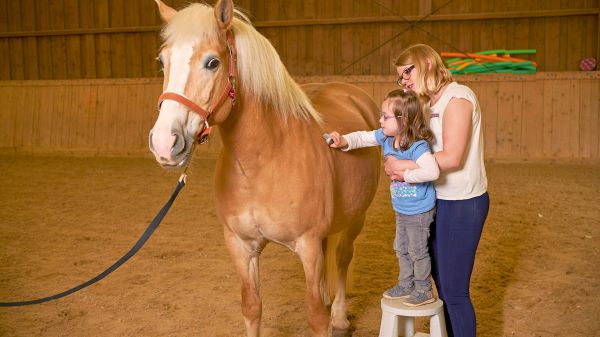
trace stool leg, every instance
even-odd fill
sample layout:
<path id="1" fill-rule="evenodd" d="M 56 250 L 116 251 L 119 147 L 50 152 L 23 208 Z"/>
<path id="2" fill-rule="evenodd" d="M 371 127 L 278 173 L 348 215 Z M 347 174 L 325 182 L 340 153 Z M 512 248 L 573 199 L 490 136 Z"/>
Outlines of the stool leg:
<path id="1" fill-rule="evenodd" d="M 444 313 L 442 312 L 440 313 L 432 316 L 430 320 L 430 337 L 447 337 L 447 330 L 446 332 Z"/>
<path id="2" fill-rule="evenodd" d="M 382 314 L 379 337 L 398 337 L 398 316 L 384 311 L 383 310 Z"/>
<path id="3" fill-rule="evenodd" d="M 408 317 L 400 316 L 398 320 L 398 325 L 400 326 L 400 330 L 401 336 L 409 337 L 413 337 L 415 333 L 414 324 L 415 320 L 414 317 Z"/>

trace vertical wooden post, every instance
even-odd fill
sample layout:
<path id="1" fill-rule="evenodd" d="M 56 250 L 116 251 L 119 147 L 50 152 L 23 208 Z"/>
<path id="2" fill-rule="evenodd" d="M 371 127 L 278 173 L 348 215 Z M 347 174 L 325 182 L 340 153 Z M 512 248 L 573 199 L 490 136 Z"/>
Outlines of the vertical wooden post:
<path id="1" fill-rule="evenodd" d="M 596 54 L 595 56 L 596 60 L 599 60 L 600 58 L 600 3 L 599 5 L 599 12 L 597 18 L 597 34 L 596 38 L 597 42 Z"/>

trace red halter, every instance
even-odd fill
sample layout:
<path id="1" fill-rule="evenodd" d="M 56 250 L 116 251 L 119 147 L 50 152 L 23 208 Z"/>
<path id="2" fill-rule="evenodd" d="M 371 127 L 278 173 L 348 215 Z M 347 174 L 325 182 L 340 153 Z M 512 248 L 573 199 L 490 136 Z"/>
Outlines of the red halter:
<path id="1" fill-rule="evenodd" d="M 206 110 L 196 104 L 181 94 L 173 92 L 164 92 L 159 96 L 158 103 L 158 108 L 160 109 L 162 102 L 166 100 L 170 100 L 175 101 L 185 106 L 202 117 L 204 119 L 204 123 L 198 137 L 199 144 L 203 144 L 206 141 L 211 130 L 211 128 L 208 123 L 209 116 L 223 104 L 227 96 L 230 98 L 233 106 L 236 100 L 235 93 L 235 82 L 237 74 L 237 54 L 235 46 L 235 41 L 232 30 L 228 30 L 226 33 L 227 46 L 229 53 L 229 72 L 227 82 L 217 99 L 213 101 L 210 107 Z"/>

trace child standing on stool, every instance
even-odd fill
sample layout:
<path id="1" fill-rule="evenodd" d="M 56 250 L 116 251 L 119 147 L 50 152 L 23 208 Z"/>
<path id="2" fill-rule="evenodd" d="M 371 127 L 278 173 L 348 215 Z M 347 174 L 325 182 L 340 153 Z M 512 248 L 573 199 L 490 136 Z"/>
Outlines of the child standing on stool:
<path id="1" fill-rule="evenodd" d="M 398 159 L 415 161 L 420 168 L 404 171 L 400 180 L 392 180 L 390 187 L 393 208 L 396 214 L 396 231 L 394 246 L 399 262 L 400 270 L 398 284 L 382 293 L 385 298 L 402 298 L 404 305 L 417 306 L 435 301 L 432 290 L 431 263 L 427 245 L 429 234 L 429 227 L 433 220 L 435 209 L 435 191 L 431 182 L 439 177 L 439 168 L 428 143 L 434 138 L 426 124 L 421 102 L 416 94 L 409 90 L 398 89 L 390 92 L 383 102 L 379 121 L 382 128 L 372 131 L 357 131 L 342 136 L 337 132 L 331 132 L 330 137 L 333 142 L 330 147 L 347 151 L 358 148 L 378 145 L 382 147 L 384 157 L 393 156 Z"/>

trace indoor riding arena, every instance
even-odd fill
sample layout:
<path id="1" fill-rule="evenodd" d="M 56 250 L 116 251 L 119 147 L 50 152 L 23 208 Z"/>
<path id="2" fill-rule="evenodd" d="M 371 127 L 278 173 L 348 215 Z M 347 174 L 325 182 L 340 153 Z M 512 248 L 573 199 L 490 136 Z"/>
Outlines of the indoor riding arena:
<path id="1" fill-rule="evenodd" d="M 163 75 L 175 70 L 161 71 L 162 19 L 156 2 L 151 0 L 0 0 L 0 209 L 0 337 L 112 336 L 246 336 L 240 277 L 227 245 L 217 203 L 228 201 L 228 196 L 215 192 L 219 170 L 231 169 L 217 161 L 226 147 L 221 126 L 216 124 L 207 143 L 193 146 L 184 186 L 152 237 L 129 260 L 109 275 L 102 274 L 131 250 L 177 187 L 182 170 L 162 168 L 148 148 L 149 133 L 158 118 L 157 102 L 163 91 Z M 398 87 L 394 59 L 408 46 L 424 42 L 440 53 L 457 82 L 471 87 L 480 102 L 490 207 L 476 255 L 470 292 L 477 319 L 478 337 L 586 337 L 600 334 L 600 76 L 596 63 L 600 55 L 600 6 L 597 0 L 497 1 L 475 0 L 289 0 L 233 0 L 272 45 L 293 79 L 300 84 L 342 82 L 361 87 L 379 107 L 387 92 Z M 394 251 L 395 217 L 390 198 L 389 179 L 381 166 L 376 194 L 366 213 L 364 227 L 354 242 L 354 256 L 349 268 L 346 301 L 349 329 L 332 335 L 362 337 L 379 335 L 382 319 L 381 294 L 397 282 L 399 265 Z M 260 253 L 261 336 L 313 336 L 308 322 L 306 270 L 295 252 L 273 241 Z M 84 284 L 100 274 L 101 280 L 63 297 L 28 305 L 5 305 L 46 298 Z M 416 317 L 415 330 L 425 333 L 431 328 L 428 317 Z M 248 133 L 256 136 L 272 131 L 273 123 L 266 121 Z M 294 181 L 283 179 L 261 188 L 288 189 Z M 189 0 L 163 0 L 163 4 L 182 11 Z M 285 148 L 307 158 L 314 147 Z M 247 99 L 238 97 L 228 118 L 237 113 Z M 303 161 L 305 171 L 319 164 L 320 158 Z M 320 198 L 323 190 L 315 184 L 315 193 L 305 199 Z M 238 45 L 238 59 L 244 58 L 242 46 Z M 314 174 L 304 184 L 312 187 Z"/>

